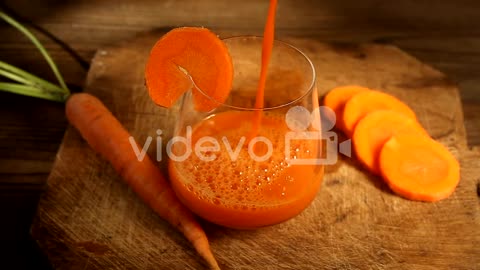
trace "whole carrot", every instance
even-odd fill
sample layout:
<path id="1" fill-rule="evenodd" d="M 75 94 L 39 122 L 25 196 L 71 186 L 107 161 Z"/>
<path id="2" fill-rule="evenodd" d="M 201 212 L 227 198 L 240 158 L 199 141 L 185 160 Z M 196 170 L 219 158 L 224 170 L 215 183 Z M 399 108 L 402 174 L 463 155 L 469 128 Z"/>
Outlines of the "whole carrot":
<path id="1" fill-rule="evenodd" d="M 188 209 L 180 203 L 170 186 L 153 161 L 147 155 L 142 161 L 138 160 L 129 141 L 130 134 L 103 104 L 100 100 L 90 94 L 81 93 L 71 95 L 66 104 L 66 115 L 71 124 L 76 128 L 91 147 L 109 161 L 115 169 L 140 198 L 154 210 L 158 215 L 166 220 L 173 226 L 183 233 L 186 238 L 191 242 L 196 250 L 206 261 L 212 269 L 220 269 L 211 251 L 206 234 Z"/>

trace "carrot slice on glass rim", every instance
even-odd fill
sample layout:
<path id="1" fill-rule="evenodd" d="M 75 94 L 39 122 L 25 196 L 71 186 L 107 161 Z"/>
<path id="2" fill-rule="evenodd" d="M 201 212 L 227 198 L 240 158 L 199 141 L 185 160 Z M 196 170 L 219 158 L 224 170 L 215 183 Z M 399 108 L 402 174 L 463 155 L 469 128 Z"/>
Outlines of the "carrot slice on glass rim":
<path id="1" fill-rule="evenodd" d="M 180 27 L 170 31 L 157 41 L 150 53 L 145 70 L 146 85 L 151 98 L 157 105 L 169 108 L 187 91 L 191 89 L 194 97 L 195 108 L 200 111 L 210 111 L 225 101 L 231 90 L 233 78 L 233 64 L 227 46 L 212 32 L 206 28 L 194 27 Z"/>

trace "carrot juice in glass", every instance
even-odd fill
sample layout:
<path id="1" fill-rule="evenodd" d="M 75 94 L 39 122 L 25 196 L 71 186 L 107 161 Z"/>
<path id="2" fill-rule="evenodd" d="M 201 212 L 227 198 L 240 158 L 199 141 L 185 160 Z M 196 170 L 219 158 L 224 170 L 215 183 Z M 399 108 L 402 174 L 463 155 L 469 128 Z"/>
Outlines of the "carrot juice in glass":
<path id="1" fill-rule="evenodd" d="M 202 89 L 196 92 L 188 91 L 181 100 L 180 116 L 176 124 L 174 138 L 166 145 L 169 156 L 169 173 L 172 186 L 180 200 L 197 215 L 211 222 L 228 227 L 241 229 L 254 228 L 275 224 L 294 217 L 307 207 L 315 197 L 321 185 L 323 176 L 323 166 L 319 161 L 321 157 L 321 135 L 314 68 L 308 57 L 294 47 L 279 41 L 274 42 L 265 85 L 263 108 L 255 107 L 255 101 L 261 66 L 262 37 L 232 37 L 224 40 L 232 57 L 234 72 L 233 87 L 227 100 L 209 112 L 199 112 L 194 108 L 193 93 L 203 95 Z"/>

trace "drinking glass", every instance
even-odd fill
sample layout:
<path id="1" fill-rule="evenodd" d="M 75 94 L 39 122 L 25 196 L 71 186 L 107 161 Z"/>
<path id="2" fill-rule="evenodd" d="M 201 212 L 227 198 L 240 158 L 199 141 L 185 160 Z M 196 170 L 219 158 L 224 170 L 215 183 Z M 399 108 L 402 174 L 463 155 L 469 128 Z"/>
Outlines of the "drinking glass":
<path id="1" fill-rule="evenodd" d="M 166 145 L 169 156 L 169 174 L 173 188 L 181 201 L 197 215 L 211 222 L 229 227 L 243 229 L 260 227 L 279 223 L 295 216 L 308 206 L 315 197 L 320 187 L 323 176 L 323 166 L 321 162 L 321 131 L 314 68 L 307 56 L 293 46 L 275 40 L 269 65 L 264 96 L 264 107 L 258 110 L 254 107 L 261 67 L 262 37 L 242 36 L 224 39 L 232 58 L 234 69 L 233 87 L 227 99 L 210 112 L 200 112 L 195 109 L 192 92 L 188 91 L 181 100 L 180 113 L 174 132 L 174 138 Z M 199 89 L 200 94 L 208 96 Z"/>

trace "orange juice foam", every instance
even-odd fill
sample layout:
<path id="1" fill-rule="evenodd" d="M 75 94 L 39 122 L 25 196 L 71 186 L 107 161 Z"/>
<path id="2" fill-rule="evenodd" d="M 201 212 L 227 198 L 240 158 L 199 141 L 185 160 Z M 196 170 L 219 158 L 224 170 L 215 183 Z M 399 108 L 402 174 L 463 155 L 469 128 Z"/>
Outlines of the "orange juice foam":
<path id="1" fill-rule="evenodd" d="M 218 151 L 205 151 L 199 156 L 194 152 L 184 161 L 170 161 L 169 170 L 173 188 L 181 200 L 193 211 L 200 216 L 215 223 L 234 228 L 254 228 L 274 224 L 290 218 L 301 212 L 314 198 L 320 186 L 323 173 L 323 167 L 318 165 L 289 165 L 285 156 L 285 132 L 290 132 L 285 123 L 284 115 L 264 113 L 257 135 L 268 139 L 272 146 L 270 155 L 268 145 L 262 141 L 256 143 L 255 147 L 248 148 L 248 142 L 245 137 L 251 132 L 253 112 L 224 112 L 207 118 L 194 127 L 192 133 L 192 149 L 201 138 L 209 136 L 218 141 Z M 290 158 L 315 158 L 319 151 L 320 141 L 290 141 Z M 180 143 L 179 147 L 174 146 L 173 151 L 186 151 Z M 210 142 L 204 142 L 201 146 L 215 146 Z M 213 161 L 204 161 L 201 157 L 211 159 Z M 265 158 L 265 161 L 259 162 L 259 158 Z"/>

